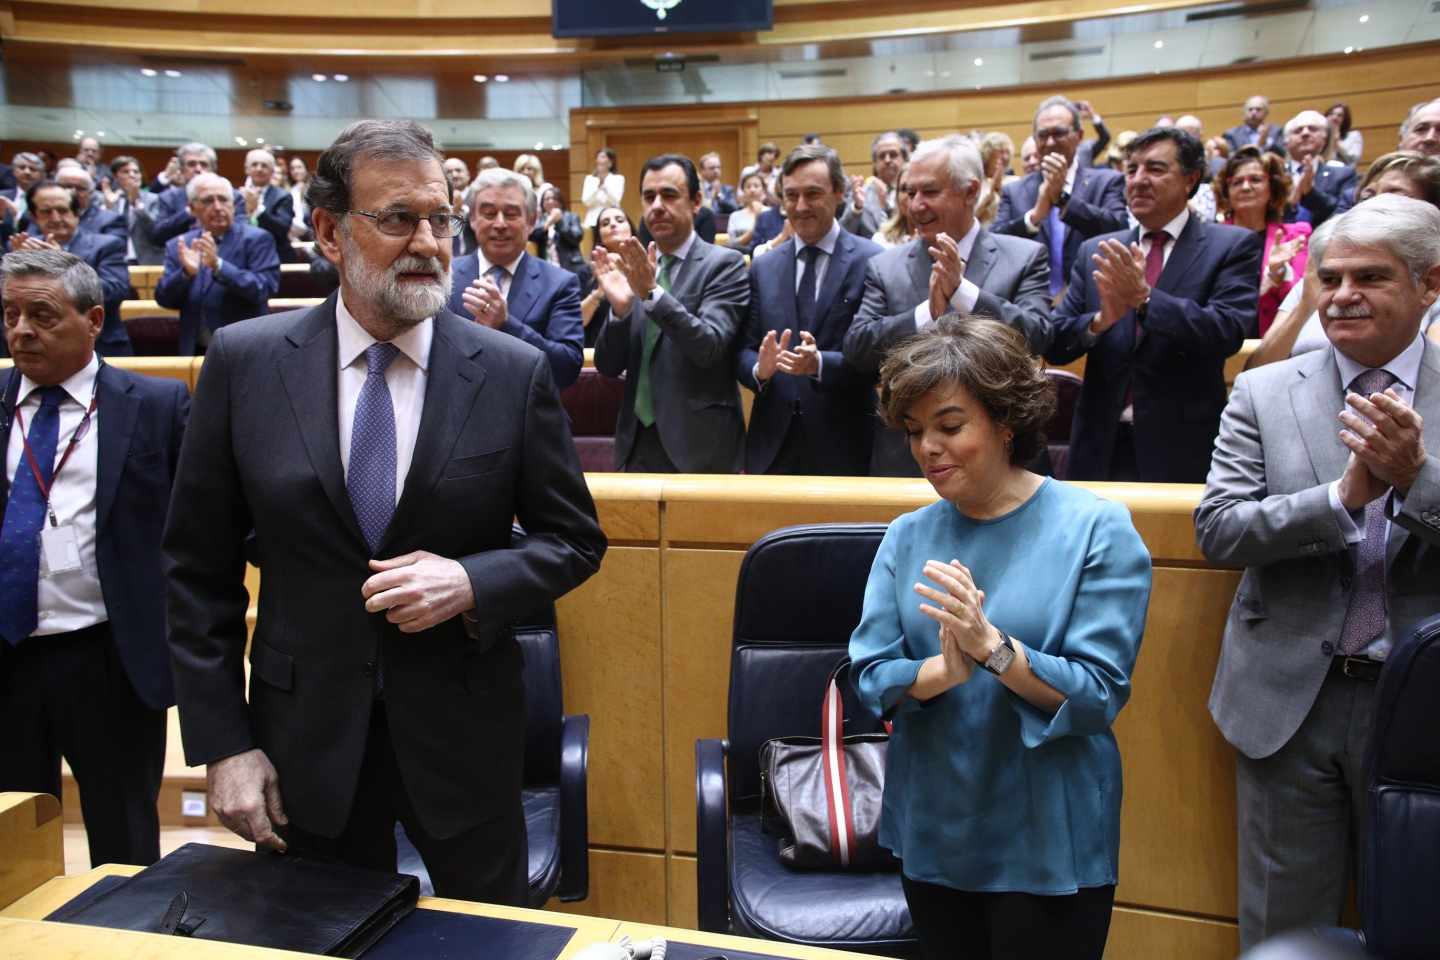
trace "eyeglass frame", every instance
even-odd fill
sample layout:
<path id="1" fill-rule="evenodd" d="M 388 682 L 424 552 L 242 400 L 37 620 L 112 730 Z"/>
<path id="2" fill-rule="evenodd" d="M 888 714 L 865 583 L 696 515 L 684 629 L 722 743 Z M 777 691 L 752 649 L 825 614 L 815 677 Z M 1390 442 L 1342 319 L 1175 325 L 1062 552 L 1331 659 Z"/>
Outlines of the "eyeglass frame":
<path id="1" fill-rule="evenodd" d="M 386 236 L 397 238 L 412 237 L 422 221 L 430 224 L 432 236 L 437 239 L 451 239 L 462 234 L 466 220 L 463 215 L 455 213 L 436 213 L 424 216 L 420 216 L 404 210 L 391 210 L 378 213 L 354 209 L 349 209 L 343 212 L 347 215 L 359 215 L 372 219 L 378 232 Z M 380 224 L 381 218 L 390 216 L 414 220 L 408 231 L 397 233 L 387 232 Z M 443 234 L 437 231 L 433 220 L 436 216 L 443 218 L 450 224 L 452 230 Z"/>

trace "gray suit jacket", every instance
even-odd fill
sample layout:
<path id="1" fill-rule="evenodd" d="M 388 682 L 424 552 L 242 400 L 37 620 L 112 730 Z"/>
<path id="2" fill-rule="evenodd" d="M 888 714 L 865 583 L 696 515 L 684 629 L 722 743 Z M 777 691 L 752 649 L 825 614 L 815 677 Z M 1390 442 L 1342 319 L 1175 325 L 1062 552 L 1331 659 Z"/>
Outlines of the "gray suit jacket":
<path id="1" fill-rule="evenodd" d="M 1345 405 L 1333 348 L 1244 372 L 1237 380 L 1224 413 L 1203 498 L 1194 515 L 1199 546 L 1212 562 L 1246 566 L 1229 614 L 1209 705 L 1215 722 L 1228 741 L 1250 758 L 1267 757 L 1287 744 L 1309 712 L 1338 648 L 1351 583 L 1352 565 L 1346 542 L 1329 504 L 1327 486 L 1343 474 L 1349 452 L 1339 440 L 1337 414 Z M 1440 458 L 1440 348 L 1427 340 L 1414 401 L 1426 425 L 1427 461 L 1389 530 L 1387 582 L 1390 624 L 1397 631 L 1440 608 Z"/>
<path id="2" fill-rule="evenodd" d="M 887 352 L 898 342 L 916 333 L 915 308 L 928 300 L 932 263 L 925 241 L 918 239 L 885 251 L 869 260 L 863 302 L 842 344 L 845 361 L 866 375 L 875 376 Z M 995 234 L 982 228 L 977 236 L 964 276 L 981 289 L 975 312 L 1003 322 L 1024 334 L 1033 352 L 1042 354 L 1051 340 L 1048 251 L 1038 243 L 1027 239 Z M 919 476 L 901 432 L 877 428 L 871 470 L 873 476 Z"/>
<path id="3" fill-rule="evenodd" d="M 744 424 L 734 371 L 738 337 L 749 304 L 749 285 L 743 257 L 736 251 L 713 245 L 697 237 L 684 261 L 673 269 L 673 286 L 655 302 L 637 302 L 628 317 L 618 318 L 610 312 L 596 340 L 595 364 L 601 373 L 615 378 L 627 373 L 624 399 L 615 430 L 616 467 L 623 467 L 629 456 L 639 427 L 634 411 L 637 371 L 642 358 L 647 317 L 653 319 L 661 330 L 651 358 L 650 369 L 657 430 L 668 456 L 683 473 L 737 473 L 742 469 Z"/>

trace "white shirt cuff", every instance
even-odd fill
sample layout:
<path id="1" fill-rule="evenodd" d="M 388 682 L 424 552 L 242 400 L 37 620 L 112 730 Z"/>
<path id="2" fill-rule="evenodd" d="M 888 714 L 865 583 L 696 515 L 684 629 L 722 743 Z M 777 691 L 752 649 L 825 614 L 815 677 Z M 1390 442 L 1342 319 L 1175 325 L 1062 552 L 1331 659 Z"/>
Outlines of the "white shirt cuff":
<path id="1" fill-rule="evenodd" d="M 917 332 L 923 329 L 932 322 L 934 318 L 932 316 L 928 299 L 917 306 L 914 313 L 914 319 Z"/>
<path id="2" fill-rule="evenodd" d="M 1365 531 L 1355 521 L 1348 510 L 1341 501 L 1338 490 L 1339 486 L 1339 480 L 1335 480 L 1327 488 L 1330 507 L 1347 545 L 1352 545 L 1362 542 L 1365 538 Z"/>
<path id="3" fill-rule="evenodd" d="M 1039 228 L 1034 222 L 1032 217 L 1033 209 L 1024 213 L 1023 220 L 1024 224 L 1027 230 L 1030 234 L 1034 235 L 1039 233 Z"/>
<path id="4" fill-rule="evenodd" d="M 824 361 L 822 352 L 817 351 L 817 371 L 812 375 L 812 379 L 818 382 L 822 378 Z"/>
<path id="5" fill-rule="evenodd" d="M 665 292 L 657 283 L 651 293 L 646 299 L 648 303 L 658 303 Z"/>
<path id="6" fill-rule="evenodd" d="M 981 292 L 977 285 L 967 279 L 962 278 L 960 284 L 950 302 L 955 309 L 961 313 L 967 315 L 973 313 L 978 302 L 978 298 Z"/>

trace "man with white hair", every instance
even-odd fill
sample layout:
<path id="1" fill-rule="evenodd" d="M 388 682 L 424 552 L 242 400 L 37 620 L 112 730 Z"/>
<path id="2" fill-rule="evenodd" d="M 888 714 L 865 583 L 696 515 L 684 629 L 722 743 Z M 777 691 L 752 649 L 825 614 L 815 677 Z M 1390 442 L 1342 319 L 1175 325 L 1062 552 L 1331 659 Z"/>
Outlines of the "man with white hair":
<path id="1" fill-rule="evenodd" d="M 1242 123 L 1225 131 L 1224 138 L 1229 142 L 1232 154 L 1242 146 L 1256 146 L 1263 150 L 1279 151 L 1280 131 L 1273 128 L 1266 122 L 1270 112 L 1270 104 L 1266 96 L 1254 95 L 1247 99 L 1243 108 L 1243 119 Z"/>
<path id="2" fill-rule="evenodd" d="M 917 235 L 910 243 L 885 251 L 868 261 L 862 304 L 843 341 L 843 359 L 863 375 L 874 377 L 889 348 L 947 313 L 984 314 L 1023 332 L 1033 352 L 1042 353 L 1050 344 L 1049 295 L 1049 260 L 1045 247 L 1031 240 L 984 230 L 974 214 L 984 176 L 978 149 L 967 137 L 955 135 L 919 143 L 899 186 L 909 199 L 909 217 Z M 919 470 L 902 432 L 877 428 L 870 473 L 879 476 L 919 476 Z"/>
<path id="3" fill-rule="evenodd" d="M 1354 839 L 1364 834 L 1365 781 L 1362 769 L 1380 668 L 1406 626 L 1440 609 L 1440 444 L 1440 348 L 1420 334 L 1421 315 L 1440 297 L 1440 212 L 1426 202 L 1386 194 L 1363 203 L 1337 220 L 1318 268 L 1322 319 L 1330 347 L 1241 373 L 1229 398 L 1202 501 L 1194 514 L 1198 543 L 1212 562 L 1246 568 L 1231 608 L 1209 705 L 1218 728 L 1238 750 L 1240 932 L 1245 947 L 1289 928 L 1337 925 L 1354 868 Z"/>
<path id="4" fill-rule="evenodd" d="M 154 293 L 159 306 L 180 310 L 179 354 L 205 353 L 214 332 L 224 325 L 268 313 L 268 299 L 279 290 L 279 261 L 271 235 L 235 217 L 234 189 L 227 179 L 206 171 L 192 176 L 184 187 L 190 200 L 190 211 L 199 226 L 167 243 L 164 271 Z"/>
<path id="5" fill-rule="evenodd" d="M 197 385 L 166 532 L 169 625 L 181 729 L 188 763 L 206 765 L 211 805 L 225 826 L 260 846 L 394 873 L 397 819 L 421 855 L 438 895 L 522 906 L 528 902 L 526 823 L 521 800 L 525 717 L 522 655 L 511 626 L 594 574 L 606 548 L 545 357 L 520 339 L 449 313 L 450 244 L 459 224 L 432 135 L 414 122 L 364 120 L 346 128 L 320 158 L 308 190 L 318 247 L 338 269 L 341 288 L 322 305 L 224 328 L 217 333 Z M 240 665 L 246 651 L 245 543 L 253 528 L 263 574 L 253 641 L 249 699 Z M 511 538 L 517 517 L 525 535 Z"/>
<path id="6" fill-rule="evenodd" d="M 279 259 L 283 262 L 292 262 L 297 258 L 289 235 L 294 216 L 294 198 L 274 181 L 276 162 L 273 154 L 263 149 L 254 149 L 247 153 L 245 162 L 247 182 L 240 192 L 243 203 L 243 215 L 251 225 L 262 229 L 272 237 Z"/>
<path id="7" fill-rule="evenodd" d="M 1324 161 L 1334 131 L 1325 116 L 1317 111 L 1305 110 L 1292 117 L 1284 127 L 1285 147 L 1293 183 L 1287 221 L 1304 220 L 1317 226 L 1335 213 L 1345 194 L 1358 181 L 1355 167 Z"/>
<path id="8" fill-rule="evenodd" d="M 1399 149 L 1417 152 L 1432 157 L 1440 156 L 1440 97 L 1412 107 L 1401 127 L 1399 139 Z"/>
<path id="9" fill-rule="evenodd" d="M 119 215 L 104 208 L 103 204 L 95 202 L 94 179 L 80 164 L 66 164 L 62 162 L 58 167 L 55 177 L 56 182 L 69 189 L 75 194 L 80 212 L 79 227 L 90 233 L 101 234 L 126 239 L 128 235 L 125 219 Z M 38 225 L 32 222 L 29 232 L 40 236 Z"/>

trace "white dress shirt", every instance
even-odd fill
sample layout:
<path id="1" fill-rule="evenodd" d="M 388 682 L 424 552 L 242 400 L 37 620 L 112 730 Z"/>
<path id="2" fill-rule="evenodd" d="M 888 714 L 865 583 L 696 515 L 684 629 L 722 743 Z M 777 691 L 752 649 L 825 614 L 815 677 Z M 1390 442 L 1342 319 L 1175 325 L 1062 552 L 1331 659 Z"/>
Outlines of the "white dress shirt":
<path id="1" fill-rule="evenodd" d="M 838 220 L 833 222 L 830 231 L 814 245 L 820 251 L 814 262 L 815 276 L 815 292 L 817 300 L 825 277 L 828 264 L 836 246 L 841 228 Z M 795 291 L 797 296 L 804 276 L 805 266 L 800 254 L 808 246 L 799 236 L 795 236 L 791 241 L 796 259 L 796 272 Z M 811 379 L 820 380 L 823 369 L 823 354 L 817 354 L 818 367 Z M 792 332 L 791 349 L 797 347 L 801 341 L 798 332 Z M 758 361 L 752 367 L 752 376 L 759 382 L 758 372 L 759 366 Z"/>
<path id="2" fill-rule="evenodd" d="M 423 408 L 428 375 L 428 362 L 433 336 L 433 318 L 428 318 L 398 335 L 391 342 L 401 351 L 387 368 L 385 376 L 394 411 L 396 442 L 396 472 L 395 495 L 398 504 L 413 456 Z M 348 474 L 353 424 L 358 398 L 367 376 L 366 349 L 377 341 L 357 322 L 347 308 L 342 294 L 337 300 L 336 308 L 339 368 L 337 409 L 340 453 L 343 470 Z"/>
<path id="3" fill-rule="evenodd" d="M 1067 194 L 1072 193 L 1077 175 L 1079 157 L 1078 152 L 1072 160 L 1071 164 L 1067 171 L 1066 178 L 1062 191 Z M 1028 233 L 1033 236 L 1040 232 L 1040 225 L 1034 222 L 1031 210 L 1027 210 L 1022 218 Z M 1041 183 L 1041 189 L 1044 189 L 1044 179 L 1042 174 Z M 1064 208 L 1057 208 L 1063 217 Z"/>
<path id="4" fill-rule="evenodd" d="M 962 315 L 974 312 L 981 290 L 970 280 L 963 277 L 949 304 Z M 978 219 L 973 219 L 971 228 L 958 242 L 959 256 L 964 266 L 968 266 L 973 251 L 973 247 L 981 227 Z M 918 332 L 933 321 L 928 297 L 915 308 L 915 324 Z"/>
<path id="5" fill-rule="evenodd" d="M 506 275 L 501 278 L 498 284 L 502 298 L 508 299 L 508 294 L 514 278 L 525 255 L 524 248 L 510 263 L 501 265 L 506 271 Z M 477 278 L 485 278 L 496 265 L 488 261 L 482 249 L 477 247 L 475 251 L 477 258 L 478 269 Z"/>
<path id="6" fill-rule="evenodd" d="M 668 278 L 673 288 L 685 261 L 698 236 L 692 229 L 688 237 L 673 254 Z M 657 247 L 656 282 L 647 301 L 651 303 L 657 303 L 666 291 L 659 285 L 658 279 L 661 263 L 665 254 L 659 252 Z"/>
<path id="7" fill-rule="evenodd" d="M 54 477 L 49 504 L 58 525 L 74 525 L 81 563 L 80 569 L 46 575 L 41 575 L 38 585 L 38 625 L 32 637 L 80 630 L 108 620 L 96 560 L 96 488 L 98 472 L 99 419 L 105 412 L 98 407 L 61 472 Z M 86 366 L 59 385 L 66 391 L 59 407 L 58 439 L 54 463 L 58 465 L 91 403 L 99 367 L 99 359 L 93 355 Z M 27 432 L 40 408 L 40 386 L 22 375 L 18 396 L 18 407 Z M 11 426 L 6 461 L 6 474 L 13 484 L 17 469 L 30 470 L 24 451 L 24 438 L 18 422 Z"/>
<path id="8" fill-rule="evenodd" d="M 583 223 L 587 227 L 594 227 L 603 208 L 621 206 L 625 188 L 625 176 L 612 172 L 606 175 L 603 181 L 592 173 L 586 176 L 582 185 L 582 204 L 587 208 Z M 537 191 L 537 195 L 543 195 L 543 191 Z"/>

